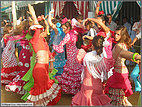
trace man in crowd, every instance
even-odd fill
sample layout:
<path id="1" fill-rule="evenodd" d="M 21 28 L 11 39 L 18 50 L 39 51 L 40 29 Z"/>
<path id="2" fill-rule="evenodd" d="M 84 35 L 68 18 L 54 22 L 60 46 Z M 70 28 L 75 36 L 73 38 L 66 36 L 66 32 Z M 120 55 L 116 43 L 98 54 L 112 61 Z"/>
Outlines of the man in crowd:
<path id="1" fill-rule="evenodd" d="M 110 14 L 107 15 L 108 19 L 108 22 L 105 24 L 113 31 L 115 31 L 117 24 L 113 21 L 112 20 L 112 15 Z"/>

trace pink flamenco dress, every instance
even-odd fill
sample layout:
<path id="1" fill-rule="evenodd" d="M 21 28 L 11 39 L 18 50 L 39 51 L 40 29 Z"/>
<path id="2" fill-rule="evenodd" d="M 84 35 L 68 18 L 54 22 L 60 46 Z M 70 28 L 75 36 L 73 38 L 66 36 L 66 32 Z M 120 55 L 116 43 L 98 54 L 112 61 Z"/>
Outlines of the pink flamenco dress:
<path id="1" fill-rule="evenodd" d="M 15 78 L 18 73 L 19 73 L 20 69 L 18 65 L 17 60 L 15 54 L 15 43 L 12 39 L 11 41 L 9 38 L 6 40 L 5 41 L 6 47 L 5 47 L 3 52 L 2 55 L 2 60 L 3 66 L 1 70 L 1 81 L 2 85 L 8 84 Z"/>
<path id="2" fill-rule="evenodd" d="M 30 68 L 30 62 L 32 54 L 31 50 L 29 49 L 31 49 L 29 44 L 29 40 L 27 39 L 22 39 L 21 38 L 20 43 L 22 47 L 22 49 L 19 55 L 19 61 L 20 71 L 17 75 L 12 81 L 12 83 L 11 81 L 8 85 L 7 84 L 5 88 L 8 92 L 9 91 L 15 92 L 19 94 L 24 94 L 26 92 L 23 88 L 23 86 L 27 83 L 21 79 L 23 78 L 23 77 L 27 72 Z M 29 35 L 28 33 L 27 33 L 25 37 Z"/>
<path id="3" fill-rule="evenodd" d="M 120 106 L 124 105 L 125 102 L 124 101 L 125 98 L 133 94 L 132 87 L 128 77 L 129 75 L 128 69 L 127 68 L 125 64 L 125 60 L 127 59 L 122 58 L 118 52 L 117 58 L 116 56 L 114 67 L 113 74 L 108 80 L 105 88 L 105 92 L 112 100 L 111 104 L 116 106 Z M 122 49 L 127 50 L 127 48 L 125 44 L 123 43 L 121 43 L 118 45 L 122 47 Z M 116 52 L 116 47 L 117 45 L 113 48 L 112 53 Z M 124 72 L 126 73 L 123 73 Z"/>
<path id="4" fill-rule="evenodd" d="M 36 63 L 33 69 L 32 74 L 34 80 L 34 84 L 30 91 L 29 92 L 30 95 L 27 98 L 27 103 L 33 103 L 34 106 L 41 106 L 56 105 L 59 100 L 60 100 L 61 96 L 61 88 L 57 83 L 56 84 L 54 79 L 50 79 L 49 74 L 48 67 L 49 69 L 49 63 L 42 63 L 38 62 L 39 59 L 40 61 L 40 58 L 44 59 L 46 54 L 50 55 L 49 56 L 49 58 L 51 54 L 49 50 L 49 47 L 45 39 L 45 38 L 40 36 L 40 29 L 38 28 L 41 28 L 40 25 L 34 25 L 30 27 L 37 28 L 32 30 L 36 31 L 35 32 L 31 40 L 30 41 L 35 52 L 37 56 L 37 61 Z M 41 52 L 40 53 L 40 54 L 37 53 Z"/>
<path id="5" fill-rule="evenodd" d="M 71 106 L 103 106 L 110 105 L 111 100 L 108 96 L 103 93 L 103 88 L 102 84 L 101 79 L 102 78 L 101 73 L 104 72 L 103 74 L 103 78 L 106 79 L 107 79 L 107 73 L 111 67 L 113 67 L 114 60 L 111 58 L 108 59 L 104 58 L 103 54 L 100 55 L 102 56 L 97 55 L 96 51 L 91 51 L 93 52 L 88 52 L 85 56 L 83 62 L 84 66 L 84 70 L 81 75 L 82 82 L 81 89 L 74 97 L 73 97 Z"/>
<path id="6" fill-rule="evenodd" d="M 73 95 L 77 93 L 80 90 L 81 86 L 81 74 L 84 68 L 82 64 L 81 63 L 83 62 L 81 62 L 84 57 L 86 53 L 83 49 L 77 49 L 76 44 L 77 36 L 77 32 L 73 30 L 70 30 L 66 35 L 62 41 L 61 41 L 59 45 L 53 45 L 53 49 L 59 53 L 65 52 L 63 47 L 66 43 L 67 60 L 66 64 L 64 65 L 64 69 L 62 75 L 58 76 L 56 76 L 56 78 L 59 82 L 59 83 L 61 86 L 63 91 L 67 94 L 73 94 Z"/>

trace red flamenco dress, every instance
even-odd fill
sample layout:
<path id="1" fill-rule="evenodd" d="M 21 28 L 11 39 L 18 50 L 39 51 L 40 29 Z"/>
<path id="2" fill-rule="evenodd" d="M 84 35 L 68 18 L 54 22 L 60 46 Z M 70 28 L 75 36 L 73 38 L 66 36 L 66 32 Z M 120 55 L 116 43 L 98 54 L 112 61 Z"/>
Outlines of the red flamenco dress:
<path id="1" fill-rule="evenodd" d="M 34 85 L 31 89 L 30 94 L 27 99 L 28 99 L 27 103 L 32 103 L 37 106 L 42 106 L 53 105 L 58 104 L 56 103 L 60 100 L 61 96 L 61 90 L 60 86 L 56 83 L 55 82 L 54 80 L 50 80 L 49 75 L 49 70 L 48 72 L 49 64 L 50 63 L 45 64 L 39 63 L 37 62 L 34 67 L 32 74 L 34 79 Z M 37 54 L 37 52 L 42 50 L 42 51 L 44 50 L 48 52 L 50 56 L 52 54 L 50 53 L 48 45 L 45 39 L 44 38 L 39 36 L 40 34 L 40 29 L 36 29 L 35 32 L 34 36 L 33 37 L 30 41 L 30 43 L 31 43 L 36 54 Z"/>
<path id="2" fill-rule="evenodd" d="M 5 47 L 3 52 L 2 54 L 2 58 L 3 68 L 1 70 L 1 81 L 2 85 L 9 84 L 13 79 L 14 78 L 15 78 L 18 73 L 19 73 L 20 69 L 18 65 L 17 60 L 15 54 L 15 44 L 13 40 L 8 39 L 6 40 L 5 41 L 6 47 Z"/>
<path id="3" fill-rule="evenodd" d="M 21 38 L 20 43 L 22 47 L 22 49 L 19 55 L 19 59 L 20 71 L 17 75 L 13 80 L 12 82 L 11 82 L 5 87 L 7 91 L 10 91 L 15 92 L 19 94 L 23 94 L 25 93 L 25 89 L 24 91 L 23 87 L 26 83 L 26 82 L 22 80 L 22 78 L 27 72 L 30 68 L 30 62 L 32 54 L 31 50 L 29 49 L 31 49 L 29 44 L 29 40 L 27 39 L 22 39 Z M 26 37 L 28 34 L 26 35 L 25 33 Z"/>

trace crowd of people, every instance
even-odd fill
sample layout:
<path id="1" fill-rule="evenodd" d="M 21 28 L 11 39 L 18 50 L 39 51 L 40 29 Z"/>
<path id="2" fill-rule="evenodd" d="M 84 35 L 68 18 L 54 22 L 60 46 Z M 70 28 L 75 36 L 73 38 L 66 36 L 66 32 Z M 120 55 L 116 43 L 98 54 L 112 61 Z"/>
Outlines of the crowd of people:
<path id="1" fill-rule="evenodd" d="M 14 92 L 23 95 L 22 98 L 26 103 L 32 103 L 37 106 L 41 106 L 56 105 L 61 98 L 61 93 L 66 94 L 72 94 L 73 96 L 71 106 L 113 106 L 132 106 L 132 104 L 128 101 L 128 97 L 133 94 L 131 83 L 129 79 L 129 72 L 125 63 L 126 59 L 127 60 L 134 62 L 138 68 L 139 72 L 137 71 L 133 71 L 132 79 L 136 80 L 135 84 L 139 82 L 138 78 L 140 71 L 141 58 L 140 51 L 135 50 L 132 53 L 129 49 L 133 47 L 133 46 L 137 40 L 141 39 L 141 19 L 132 26 L 127 22 L 127 18 L 124 18 L 124 25 L 118 25 L 112 21 L 112 15 L 110 14 L 104 17 L 104 11 L 99 11 L 99 7 L 101 2 L 100 0 L 97 4 L 95 15 L 95 18 L 88 18 L 84 20 L 83 19 L 82 15 L 78 15 L 77 17 L 72 19 L 68 19 L 65 17 L 60 18 L 60 17 L 53 18 L 52 15 L 54 12 L 54 8 L 50 11 L 48 16 L 44 17 L 43 15 L 37 17 L 34 10 L 33 6 L 29 4 L 28 5 L 29 10 L 28 13 L 31 17 L 27 19 L 22 20 L 22 16 L 18 19 L 16 28 L 14 30 L 12 24 L 8 23 L 2 22 L 2 34 L 3 36 L 1 40 L 2 45 L 1 47 L 2 57 L 1 84 L 5 86 L 5 90 Z M 132 41 L 131 37 L 132 31 L 135 32 L 135 36 Z M 135 91 L 141 91 L 140 89 Z M 18 54 L 17 56 L 16 51 Z"/>

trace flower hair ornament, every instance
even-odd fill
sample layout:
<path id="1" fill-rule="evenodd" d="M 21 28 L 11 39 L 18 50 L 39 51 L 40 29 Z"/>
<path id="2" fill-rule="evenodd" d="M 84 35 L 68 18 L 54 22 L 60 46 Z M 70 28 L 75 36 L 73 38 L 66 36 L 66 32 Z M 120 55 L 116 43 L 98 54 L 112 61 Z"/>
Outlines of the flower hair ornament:
<path id="1" fill-rule="evenodd" d="M 57 22 L 59 23 L 56 23 L 56 25 L 57 29 L 60 34 L 62 33 L 61 23 Z"/>
<path id="2" fill-rule="evenodd" d="M 104 11 L 100 11 L 99 10 L 98 15 L 104 15 Z"/>
<path id="3" fill-rule="evenodd" d="M 68 20 L 69 19 L 65 18 L 63 20 L 62 18 L 62 23 L 60 24 L 65 24 Z"/>

